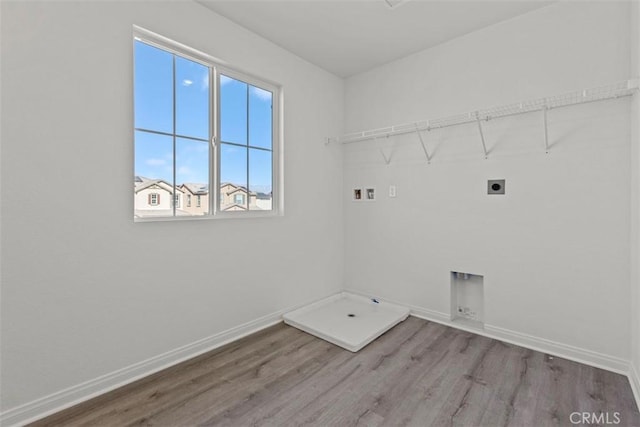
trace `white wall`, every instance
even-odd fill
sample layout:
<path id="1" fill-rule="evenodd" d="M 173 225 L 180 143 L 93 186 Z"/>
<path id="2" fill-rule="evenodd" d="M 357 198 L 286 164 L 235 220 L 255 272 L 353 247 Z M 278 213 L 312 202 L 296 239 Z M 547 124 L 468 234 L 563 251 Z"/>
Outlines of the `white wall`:
<path id="1" fill-rule="evenodd" d="M 342 171 L 340 150 L 323 146 L 323 136 L 342 133 L 343 81 L 329 74 L 194 3 L 190 2 L 1 2 L 2 151 L 2 310 L 2 410 L 7 410 L 297 304 L 323 297 L 340 290 L 343 273 L 341 185 Z M 238 68 L 282 84 L 284 92 L 284 178 L 285 214 L 281 218 L 142 223 L 133 223 L 132 64 L 132 24 L 149 29 L 221 59 Z M 189 281 L 175 264 L 192 264 Z M 77 194 L 83 194 L 83 209 L 74 209 Z"/>
<path id="2" fill-rule="evenodd" d="M 428 166 L 415 134 L 345 146 L 345 175 L 346 287 L 417 307 L 435 319 L 449 318 L 450 270 L 484 274 L 486 330 L 554 348 L 624 371 L 630 356 L 629 254 L 630 212 L 630 102 L 628 98 L 549 112 L 550 155 L 544 152 L 542 117 L 539 113 L 485 123 L 485 133 L 490 150 L 489 159 L 484 160 L 477 126 L 471 125 L 430 132 L 424 137 L 435 158 Z M 629 78 L 629 2 L 567 2 L 553 5 L 470 34 L 346 80 L 346 131 L 357 131 L 443 116 L 601 85 Z M 349 202 L 351 187 L 377 186 L 380 198 L 375 203 Z M 506 178 L 506 196 L 486 196 L 487 179 Z M 387 198 L 388 185 L 397 185 L 397 198 Z M 377 147 L 393 158 L 385 165 Z"/>
<path id="3" fill-rule="evenodd" d="M 632 143 L 631 162 L 631 282 L 631 358 L 631 366 L 630 379 L 635 388 L 636 398 L 640 406 L 640 96 L 636 96 L 632 102 L 631 117 L 631 139 Z M 631 74 L 636 77 L 640 76 L 640 2 L 633 1 L 631 11 Z"/>

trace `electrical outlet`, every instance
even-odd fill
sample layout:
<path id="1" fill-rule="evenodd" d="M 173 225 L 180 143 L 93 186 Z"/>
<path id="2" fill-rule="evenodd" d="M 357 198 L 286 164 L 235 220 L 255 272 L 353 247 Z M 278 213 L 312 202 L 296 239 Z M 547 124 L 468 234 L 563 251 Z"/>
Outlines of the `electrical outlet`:
<path id="1" fill-rule="evenodd" d="M 395 198 L 396 196 L 396 186 L 394 185 L 390 185 L 389 188 L 389 197 L 391 198 Z"/>

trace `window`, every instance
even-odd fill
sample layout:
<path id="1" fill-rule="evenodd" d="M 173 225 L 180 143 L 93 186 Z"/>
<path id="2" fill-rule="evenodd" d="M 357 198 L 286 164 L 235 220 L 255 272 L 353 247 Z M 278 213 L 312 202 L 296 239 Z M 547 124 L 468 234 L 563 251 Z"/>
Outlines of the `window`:
<path id="1" fill-rule="evenodd" d="M 148 196 L 148 204 L 152 206 L 156 206 L 160 204 L 160 195 L 157 193 L 150 193 Z"/>
<path id="2" fill-rule="evenodd" d="M 279 168 L 277 150 L 278 122 L 277 118 L 279 91 L 277 87 L 241 73 L 222 67 L 209 57 L 136 27 L 134 45 L 134 76 L 135 218 L 243 215 L 256 211 L 275 213 L 279 194 L 275 171 Z M 151 185 L 155 185 L 175 195 L 160 206 L 159 193 L 153 203 L 150 196 L 146 205 L 140 195 Z M 189 191 L 196 192 L 196 206 L 203 209 L 186 211 L 182 209 L 181 196 Z M 187 194 L 185 207 L 191 207 L 191 194 Z M 242 191 L 231 198 L 222 194 Z"/>
<path id="3" fill-rule="evenodd" d="M 219 206 L 221 210 L 240 207 L 245 210 L 263 209 L 248 202 L 254 194 L 270 194 L 272 190 L 273 134 L 273 93 L 223 73 L 219 76 L 220 94 L 220 181 L 221 185 L 230 184 L 247 192 L 248 198 L 241 194 L 236 194 L 232 203 L 223 203 Z"/>

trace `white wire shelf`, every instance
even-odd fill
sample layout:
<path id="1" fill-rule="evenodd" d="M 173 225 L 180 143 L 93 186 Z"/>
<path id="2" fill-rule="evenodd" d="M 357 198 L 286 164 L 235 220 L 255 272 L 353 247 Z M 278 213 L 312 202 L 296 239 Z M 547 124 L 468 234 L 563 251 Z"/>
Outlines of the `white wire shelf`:
<path id="1" fill-rule="evenodd" d="M 639 83 L 638 79 L 623 81 L 608 85 L 542 98 L 504 105 L 487 109 L 474 111 L 431 120 L 426 120 L 364 131 L 348 133 L 341 136 L 327 138 L 326 142 L 346 144 L 366 140 L 382 138 L 409 133 L 418 133 L 428 161 L 430 159 L 423 142 L 420 132 L 427 131 L 464 124 L 477 123 L 482 141 L 485 158 L 487 154 L 481 122 L 511 116 L 539 111 L 544 111 L 545 136 L 547 133 L 546 112 L 551 109 L 629 96 L 633 95 L 639 88 Z M 545 147 L 548 153 L 549 142 L 545 139 Z"/>

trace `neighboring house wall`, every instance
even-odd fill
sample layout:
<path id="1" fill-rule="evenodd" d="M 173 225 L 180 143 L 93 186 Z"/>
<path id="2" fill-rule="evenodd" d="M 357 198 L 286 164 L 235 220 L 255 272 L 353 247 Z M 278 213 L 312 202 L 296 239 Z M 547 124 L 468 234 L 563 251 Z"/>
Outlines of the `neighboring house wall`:
<path id="1" fill-rule="evenodd" d="M 272 208 L 272 199 L 256 199 L 255 202 L 256 207 L 261 210 L 271 210 Z"/>
<path id="2" fill-rule="evenodd" d="M 189 214 L 194 215 L 203 215 L 209 212 L 209 194 L 197 194 L 190 191 L 186 186 L 180 187 L 184 194 L 182 198 L 182 210 Z M 190 197 L 190 203 L 188 202 Z"/>
<path id="3" fill-rule="evenodd" d="M 222 185 L 220 190 L 221 204 L 221 210 L 246 210 L 245 205 L 246 207 L 247 194 L 247 190 L 243 187 L 227 183 Z M 252 192 L 249 195 L 249 209 L 260 209 L 256 203 L 256 194 Z M 244 203 L 240 204 L 236 199 L 236 195 L 242 195 Z"/>
<path id="4" fill-rule="evenodd" d="M 140 217 L 149 216 L 172 216 L 174 199 L 172 186 L 161 180 L 153 183 L 149 180 L 137 184 L 135 190 L 135 216 Z M 175 196 L 176 210 L 176 215 L 188 215 L 193 213 L 185 211 L 185 207 L 187 203 L 187 198 L 185 192 L 189 189 L 181 187 L 177 187 Z M 159 197 L 155 199 L 152 197 L 155 193 Z"/>
<path id="5" fill-rule="evenodd" d="M 258 208 L 256 204 L 256 194 L 254 193 L 249 193 L 249 209 L 258 209 Z M 243 191 L 245 194 L 245 199 L 246 197 L 246 193 L 247 192 Z"/>
<path id="6" fill-rule="evenodd" d="M 136 192 L 135 197 L 135 210 L 150 210 L 154 211 L 159 210 L 169 210 L 172 208 L 171 199 L 171 192 L 159 186 L 155 185 Z M 158 205 L 153 205 L 149 204 L 149 198 L 151 194 L 158 194 L 160 199 Z"/>

